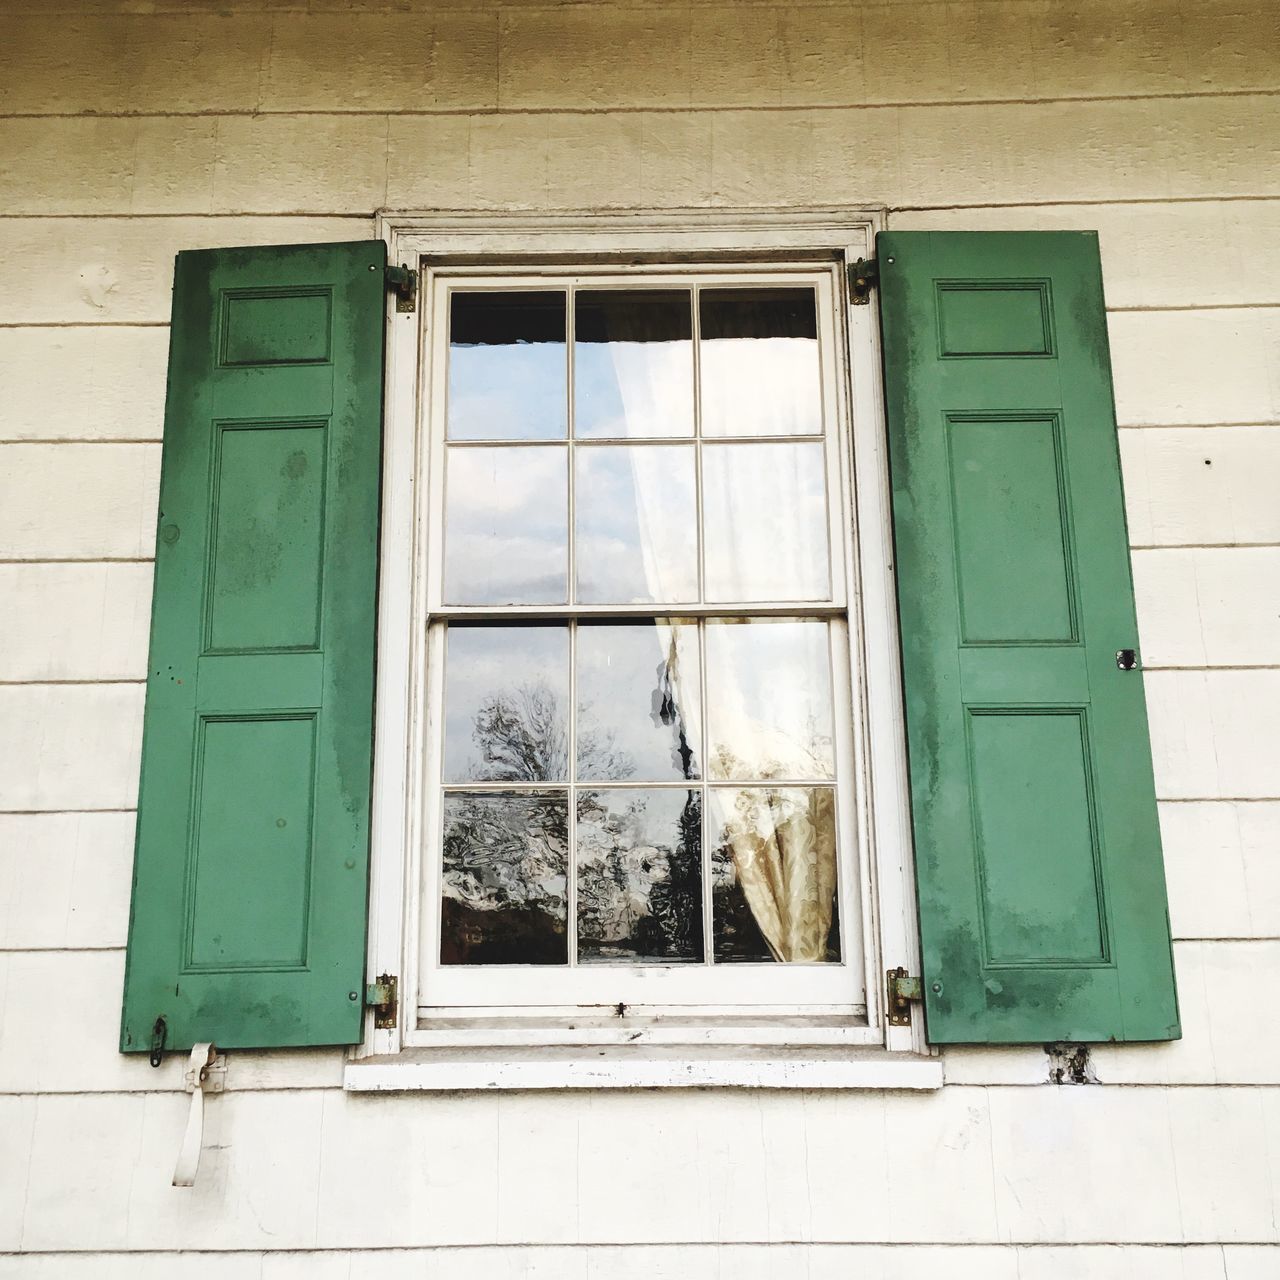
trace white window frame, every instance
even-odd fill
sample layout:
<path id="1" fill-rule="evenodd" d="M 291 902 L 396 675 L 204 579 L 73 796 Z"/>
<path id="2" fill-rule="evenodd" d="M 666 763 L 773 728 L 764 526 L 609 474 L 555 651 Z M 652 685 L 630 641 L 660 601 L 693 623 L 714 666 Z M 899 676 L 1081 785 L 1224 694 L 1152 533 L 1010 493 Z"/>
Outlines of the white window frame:
<path id="1" fill-rule="evenodd" d="M 418 494 L 430 340 L 419 312 L 401 314 L 389 297 L 384 442 L 368 973 L 399 976 L 399 1015 L 396 1028 L 376 1029 L 371 1012 L 347 1073 L 347 1087 L 358 1089 L 633 1084 L 775 1084 L 937 1087 L 940 1064 L 917 1057 L 928 1052 L 919 1008 L 909 1027 L 887 1025 L 884 972 L 900 965 L 920 973 L 913 872 L 877 308 L 847 305 L 845 265 L 872 255 L 879 211 L 694 211 L 641 214 L 381 214 L 376 227 L 393 263 L 464 265 L 496 274 L 550 264 L 653 262 L 703 264 L 787 262 L 830 274 L 844 336 L 836 394 L 852 437 L 841 464 L 852 469 L 855 563 L 847 567 L 849 640 L 854 652 L 854 814 L 859 825 L 857 890 L 863 939 L 866 1009 L 862 1018 L 810 1009 L 800 1018 L 775 1008 L 691 1011 L 648 1007 L 643 1018 L 590 1019 L 571 1009 L 432 1019 L 425 1028 L 418 1025 L 419 934 L 417 905 L 421 891 L 422 764 L 430 698 L 424 635 L 417 635 L 425 506 Z M 737 1065 L 709 1071 L 700 1056 L 708 1045 L 762 1057 L 786 1049 L 791 1065 L 772 1076 Z M 616 1056 L 585 1069 L 571 1051 L 588 1044 Z M 538 1049 L 537 1065 L 521 1068 L 520 1053 Z M 448 1054 L 447 1065 L 431 1061 L 432 1052 Z M 547 1046 L 563 1047 L 549 1060 Z"/>

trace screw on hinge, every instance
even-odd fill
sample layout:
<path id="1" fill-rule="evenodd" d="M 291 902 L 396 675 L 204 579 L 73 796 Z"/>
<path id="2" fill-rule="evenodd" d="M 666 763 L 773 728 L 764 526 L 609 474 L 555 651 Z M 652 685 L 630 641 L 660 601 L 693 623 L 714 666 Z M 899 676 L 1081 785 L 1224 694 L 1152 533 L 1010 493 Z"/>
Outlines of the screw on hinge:
<path id="1" fill-rule="evenodd" d="M 899 966 L 886 972 L 886 1007 L 888 1024 L 892 1026 L 910 1026 L 912 1021 L 911 1012 L 911 1002 L 922 1000 L 921 979 L 910 975 L 905 967 Z"/>
<path id="2" fill-rule="evenodd" d="M 398 266 L 388 265 L 385 272 L 386 287 L 395 293 L 397 298 L 396 309 L 398 313 L 411 313 L 415 311 L 418 277 L 418 273 L 407 265 L 403 264 Z"/>
<path id="3" fill-rule="evenodd" d="M 398 1000 L 398 980 L 396 976 L 383 973 L 378 976 L 376 982 L 366 987 L 365 1004 L 374 1010 L 374 1023 L 376 1029 L 394 1029 L 397 1024 Z"/>
<path id="4" fill-rule="evenodd" d="M 878 265 L 875 259 L 866 259 L 860 258 L 847 268 L 847 276 L 850 300 L 853 305 L 869 305 L 871 288 L 879 283 Z"/>

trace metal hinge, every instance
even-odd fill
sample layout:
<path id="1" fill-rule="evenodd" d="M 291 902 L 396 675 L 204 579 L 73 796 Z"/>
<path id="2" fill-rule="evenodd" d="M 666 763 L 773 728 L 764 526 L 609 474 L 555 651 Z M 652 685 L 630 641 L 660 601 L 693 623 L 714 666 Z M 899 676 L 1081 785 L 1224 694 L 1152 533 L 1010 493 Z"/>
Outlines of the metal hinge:
<path id="1" fill-rule="evenodd" d="M 379 974 L 375 983 L 366 986 L 365 1004 L 375 1012 L 375 1028 L 380 1029 L 394 1029 L 397 1024 L 398 998 L 398 979 L 395 975 Z"/>
<path id="2" fill-rule="evenodd" d="M 860 258 L 847 268 L 847 275 L 850 300 L 853 305 L 868 305 L 870 300 L 870 290 L 879 283 L 878 265 L 875 259 L 864 259 Z"/>
<path id="3" fill-rule="evenodd" d="M 886 1007 L 888 1024 L 892 1026 L 910 1026 L 912 1019 L 911 1002 L 923 1000 L 921 980 L 917 977 L 910 976 L 905 967 L 900 966 L 886 972 Z"/>
<path id="4" fill-rule="evenodd" d="M 411 313 L 415 311 L 418 279 L 418 272 L 403 264 L 398 266 L 388 265 L 385 271 L 386 287 L 397 295 L 396 310 L 401 313 Z"/>

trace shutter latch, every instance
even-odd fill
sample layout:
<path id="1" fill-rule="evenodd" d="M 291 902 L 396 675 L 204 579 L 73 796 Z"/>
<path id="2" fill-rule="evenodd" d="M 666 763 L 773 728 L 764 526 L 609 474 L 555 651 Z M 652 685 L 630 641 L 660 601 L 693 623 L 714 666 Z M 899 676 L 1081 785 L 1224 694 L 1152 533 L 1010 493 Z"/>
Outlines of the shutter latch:
<path id="1" fill-rule="evenodd" d="M 379 974 L 375 983 L 366 986 L 365 1004 L 375 1013 L 375 1029 L 394 1029 L 397 1024 L 398 1000 L 398 979 L 396 975 Z"/>
<path id="2" fill-rule="evenodd" d="M 398 266 L 388 265 L 385 270 L 385 279 L 388 290 L 397 294 L 396 310 L 400 313 L 413 313 L 415 309 L 418 279 L 418 272 L 406 265 L 402 264 Z"/>
<path id="3" fill-rule="evenodd" d="M 900 966 L 886 972 L 886 999 L 887 1021 L 890 1026 L 910 1026 L 912 1021 L 911 1003 L 923 1000 L 921 979 L 909 975 L 905 967 Z"/>
<path id="4" fill-rule="evenodd" d="M 854 305 L 868 305 L 870 300 L 870 289 L 879 283 L 878 264 L 876 260 L 859 258 L 847 268 L 847 276 L 850 302 Z"/>

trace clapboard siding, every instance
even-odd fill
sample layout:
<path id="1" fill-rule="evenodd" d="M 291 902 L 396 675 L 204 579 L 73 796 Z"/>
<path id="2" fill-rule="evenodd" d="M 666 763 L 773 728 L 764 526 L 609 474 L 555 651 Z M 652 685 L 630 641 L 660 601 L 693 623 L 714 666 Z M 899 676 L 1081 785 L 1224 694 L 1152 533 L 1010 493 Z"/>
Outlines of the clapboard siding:
<path id="1" fill-rule="evenodd" d="M 1121 426 L 1231 423 L 1280 423 L 1280 307 L 1172 312 L 1132 311 L 1113 313 L 1108 317 L 1118 420 Z"/>
<path id="2" fill-rule="evenodd" d="M 160 444 L 0 444 L 0 560 L 60 559 L 133 559 L 150 557 L 154 551 L 160 459 Z"/>
<path id="3" fill-rule="evenodd" d="M 152 566 L 148 563 L 0 564 L 0 597 L 7 605 L 0 613 L 0 683 L 28 681 L 76 681 L 141 679 L 145 677 L 150 614 Z"/>
<path id="4" fill-rule="evenodd" d="M 124 947 L 127 931 L 135 820 L 131 812 L 13 814 L 0 812 L 0 951 Z"/>
<path id="5" fill-rule="evenodd" d="M 81 1249 L 384 1247 L 475 1243 L 770 1241 L 1093 1242 L 1276 1241 L 1272 1199 L 1280 1089 L 951 1088 L 933 1094 L 804 1095 L 804 1128 L 796 1126 L 800 1099 L 777 1093 L 667 1094 L 658 1109 L 645 1092 L 602 1098 L 564 1094 L 350 1097 L 337 1090 L 228 1093 L 215 1102 L 200 1183 L 189 1195 L 174 1196 L 168 1179 L 187 1101 L 176 1093 L 41 1096 L 30 1141 L 22 1248 L 63 1250 L 73 1238 Z M 378 1169 L 379 1215 L 366 1212 L 372 1168 Z M 0 1107 L 18 1114 L 26 1098 L 3 1098 Z M 1071 1194 L 1063 1194 L 1063 1168 L 1073 1171 Z M 1138 1160 L 1145 1194 L 1132 1194 Z"/>
<path id="6" fill-rule="evenodd" d="M 340 1251 L 225 1254 L 183 1253 L 181 1263 L 186 1280 L 418 1280 L 427 1275 L 433 1280 L 518 1280 L 546 1276 L 561 1280 L 743 1280 L 775 1280 L 801 1275 L 807 1280 L 847 1280 L 851 1276 L 895 1280 L 1029 1280 L 1239 1280 L 1273 1280 L 1274 1255 L 1256 1246 L 1191 1245 L 1175 1249 L 1146 1246 L 924 1246 L 907 1249 L 888 1245 L 776 1244 L 772 1245 L 531 1246 L 382 1251 L 371 1253 Z M 58 1254 L 26 1258 L 21 1274 L 24 1280 L 115 1280 L 108 1257 Z M 170 1280 L 176 1260 L 173 1254 L 131 1253 L 127 1259 L 129 1280 Z M 0 1257 L 0 1278 L 15 1276 Z"/>
<path id="7" fill-rule="evenodd" d="M 1120 443 L 1131 546 L 1239 546 L 1280 544 L 1280 504 L 1275 501 L 1276 484 L 1280 481 L 1280 430 L 1275 426 L 1121 430 Z"/>
<path id="8" fill-rule="evenodd" d="M 1277 586 L 1280 582 L 1280 547 L 1231 547 L 1204 549 L 1150 549 L 1133 552 L 1132 559 L 1143 663 L 1148 666 L 1280 666 L 1280 607 L 1277 603 Z"/>
<path id="9" fill-rule="evenodd" d="M 1280 937 L 1280 802 L 1210 803 L 1167 803 L 1160 806 L 1161 830 L 1174 935 L 1183 938 Z"/>
<path id="10" fill-rule="evenodd" d="M 104 117 L 11 118 L 2 123 L 8 162 L 0 167 L 0 203 L 12 214 L 298 213 L 363 214 L 376 207 L 599 207 L 887 202 L 912 206 L 1026 202 L 1029 183 L 1040 202 L 1280 195 L 1280 99 L 1263 93 L 1219 98 L 897 107 L 855 112 L 830 109 L 463 115 Z M 593 151 L 608 156 L 608 165 L 582 163 Z M 673 137 L 680 164 L 664 162 Z"/>
<path id="11" fill-rule="evenodd" d="M 169 1055 L 158 1069 L 152 1069 L 146 1055 L 121 1055 L 116 1048 L 125 957 L 122 948 L 117 950 L 0 952 L 0 1094 L 29 1093 L 184 1091 L 184 1055 Z M 344 1055 L 340 1048 L 237 1055 L 229 1062 L 226 1086 L 229 1090 L 329 1088 L 340 1087 Z M 78 1029 L 81 1051 L 69 1055 L 62 1044 L 39 1033 L 47 1017 L 49 991 L 64 992 L 68 1017 Z"/>
<path id="12" fill-rule="evenodd" d="M 145 687 L 139 683 L 72 685 L 42 684 L 0 686 L 0 812 L 96 810 L 132 808 L 136 804 Z"/>
<path id="13" fill-rule="evenodd" d="M 246 245 L 367 239 L 373 234 L 373 218 L 94 218 L 0 219 L 0 325 L 110 324 L 168 324 L 174 256 L 183 249 Z M 157 340 L 167 346 L 167 335 Z"/>
<path id="14" fill-rule="evenodd" d="M 1121 21 L 1103 0 L 1029 4 L 1021 0 L 925 4 L 908 24 L 897 5 L 834 6 L 827 4 L 749 6 L 660 4 L 619 9 L 607 25 L 586 5 L 429 13 L 317 13 L 241 19 L 231 31 L 219 16 L 164 17 L 129 14 L 79 19 L 68 57 L 49 46 L 47 20 L 29 17 L 14 21 L 8 33 L 16 55 L 34 72 L 0 91 L 0 113 L 411 111 L 429 109 L 548 109 L 809 104 L 854 106 L 897 102 L 1066 98 L 1239 91 L 1272 85 L 1275 66 L 1267 59 L 1274 33 L 1262 12 L 1225 3 L 1208 7 L 1215 19 L 1194 54 L 1187 46 L 1183 6 L 1168 0 L 1127 5 Z M 547 75 L 547 49 L 556 49 L 568 74 Z M 990 56 L 996 31 L 1009 56 Z M 182 74 L 196 60 L 207 70 L 198 78 Z"/>
<path id="15" fill-rule="evenodd" d="M 1231 798 L 1280 799 L 1280 777 L 1275 746 L 1280 739 L 1280 669 L 1258 670 L 1158 671 L 1144 673 L 1158 797 L 1165 799 Z"/>
<path id="16" fill-rule="evenodd" d="M 0 328 L 0 383 L 6 390 L 0 409 L 0 442 L 66 439 L 161 439 L 168 334 L 165 328 L 86 327 L 70 328 Z M 50 378 L 56 370 L 57 394 L 51 394 Z"/>

